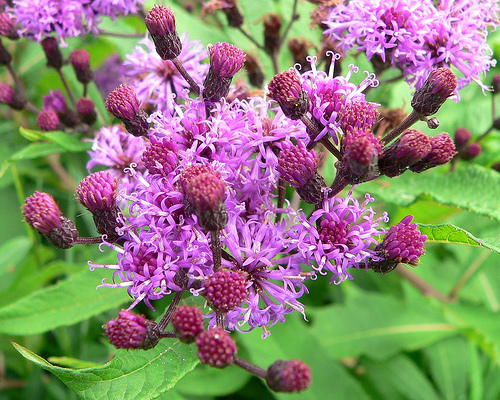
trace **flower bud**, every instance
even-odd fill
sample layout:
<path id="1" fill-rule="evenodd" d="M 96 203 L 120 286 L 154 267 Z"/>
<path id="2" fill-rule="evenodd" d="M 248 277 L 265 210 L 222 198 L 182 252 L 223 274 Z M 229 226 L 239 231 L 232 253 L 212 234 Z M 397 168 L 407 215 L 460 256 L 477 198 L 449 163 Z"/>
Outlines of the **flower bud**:
<path id="1" fill-rule="evenodd" d="M 468 144 L 465 149 L 461 155 L 463 159 L 467 160 L 471 160 L 475 158 L 481 154 L 482 150 L 481 146 L 480 144 L 476 142 L 471 142 L 473 143 Z"/>
<path id="2" fill-rule="evenodd" d="M 69 59 L 74 69 L 77 78 L 80 83 L 85 84 L 89 83 L 93 78 L 93 72 L 90 66 L 90 55 L 86 50 L 82 49 L 77 49 L 70 53 Z"/>
<path id="3" fill-rule="evenodd" d="M 164 60 L 171 60 L 177 57 L 182 52 L 182 44 L 176 29 L 174 15 L 169 7 L 155 5 L 148 13 L 145 19 L 146 26 L 155 44 L 156 50 L 159 56 Z"/>
<path id="4" fill-rule="evenodd" d="M 243 23 L 244 22 L 244 18 L 241 14 L 236 4 L 236 0 L 226 0 L 226 2 L 231 6 L 227 7 L 223 7 L 222 10 L 225 14 L 227 18 L 228 24 L 230 26 L 236 28 L 240 27 Z"/>
<path id="5" fill-rule="evenodd" d="M 293 120 L 299 120 L 309 109 L 309 99 L 307 94 L 304 90 L 299 75 L 294 71 L 289 70 L 273 76 L 268 86 L 268 97 L 277 102 L 281 108 L 285 116 Z"/>
<path id="6" fill-rule="evenodd" d="M 427 239 L 427 235 L 422 235 L 417 228 L 417 224 L 411 222 L 414 216 L 408 215 L 402 219 L 400 223 L 391 227 L 384 237 L 383 241 L 375 249 L 376 254 L 380 257 L 380 261 L 370 261 L 369 266 L 376 272 L 384 274 L 390 272 L 396 267 L 398 263 L 403 263 L 417 266 L 419 261 L 419 257 L 425 253 L 424 244 Z"/>
<path id="7" fill-rule="evenodd" d="M 280 30 L 282 26 L 282 19 L 280 14 L 271 13 L 264 17 L 264 47 L 270 54 L 278 50 L 280 45 Z"/>
<path id="8" fill-rule="evenodd" d="M 470 139 L 472 135 L 470 131 L 468 129 L 460 127 L 456 129 L 455 134 L 455 138 L 454 140 L 455 146 L 457 150 L 458 151 L 462 150 Z"/>
<path id="9" fill-rule="evenodd" d="M 97 114 L 96 114 L 94 102 L 88 98 L 82 97 L 77 101 L 76 105 L 76 109 L 80 118 L 85 124 L 89 125 L 93 125 L 97 119 Z"/>
<path id="10" fill-rule="evenodd" d="M 229 334 L 225 332 L 223 328 L 217 327 L 216 328 L 210 329 L 198 335 L 196 342 L 198 349 L 197 355 L 201 363 L 210 365 L 210 366 L 218 368 L 224 368 L 232 364 L 237 350 L 236 344 Z"/>
<path id="11" fill-rule="evenodd" d="M 500 74 L 495 74 L 492 80 L 492 84 L 493 93 L 494 95 L 498 93 L 500 93 Z"/>
<path id="12" fill-rule="evenodd" d="M 310 42 L 305 39 L 301 38 L 291 38 L 288 42 L 287 46 L 292 54 L 295 64 L 299 64 L 301 67 L 301 71 L 305 72 L 311 70 L 310 64 L 307 60 L 309 53 Z"/>
<path id="13" fill-rule="evenodd" d="M 123 122 L 128 132 L 135 136 L 147 136 L 150 124 L 147 121 L 147 114 L 140 109 L 138 100 L 132 88 L 126 85 L 121 85 L 111 92 L 108 96 L 106 100 L 105 106 L 108 111 Z"/>
<path id="14" fill-rule="evenodd" d="M 181 342 L 186 343 L 193 343 L 196 337 L 204 331 L 203 315 L 198 308 L 184 305 L 178 307 L 172 316 L 172 320 L 171 320 L 174 331 Z"/>
<path id="15" fill-rule="evenodd" d="M 288 361 L 278 360 L 269 367 L 267 371 L 266 382 L 270 389 L 276 392 L 285 392 L 289 393 L 294 392 L 299 392 L 308 388 L 311 382 L 311 370 L 309 366 L 300 360 L 294 360 Z"/>
<path id="16" fill-rule="evenodd" d="M 58 70 L 62 67 L 63 63 L 63 56 L 58 46 L 57 38 L 52 37 L 48 37 L 40 41 L 45 54 L 47 61 L 47 66 L 54 68 Z"/>
<path id="17" fill-rule="evenodd" d="M 147 350 L 156 346 L 160 339 L 160 330 L 158 324 L 153 321 L 147 319 L 142 315 L 138 315 L 122 309 L 118 314 L 118 318 L 111 320 L 103 326 L 106 335 L 113 346 L 120 349 L 140 349 Z"/>
<path id="18" fill-rule="evenodd" d="M 454 143 L 447 133 L 443 133 L 434 137 L 430 138 L 431 150 L 429 154 L 420 161 L 410 166 L 410 170 L 414 172 L 421 172 L 434 167 L 448 163 L 455 155 L 457 153 L 455 147 Z"/>
<path id="19" fill-rule="evenodd" d="M 37 124 L 41 130 L 46 131 L 50 131 L 57 130 L 59 126 L 60 122 L 56 112 L 50 109 L 41 111 L 36 120 Z"/>
<path id="20" fill-rule="evenodd" d="M 2 12 L 1 14 L 0 12 L 0 35 L 6 36 L 7 37 L 12 40 L 16 40 L 19 39 L 19 36 L 16 29 L 14 21 L 6 12 Z"/>
<path id="21" fill-rule="evenodd" d="M 246 298 L 248 293 L 246 286 L 247 286 L 247 279 L 246 274 L 242 271 L 220 270 L 210 276 L 202 283 L 205 290 L 203 294 L 207 300 L 210 307 L 216 311 L 227 312 L 241 305 Z"/>
<path id="22" fill-rule="evenodd" d="M 402 174 L 412 165 L 421 160 L 430 153 L 431 149 L 430 139 L 423 133 L 413 129 L 408 129 L 398 139 L 383 149 L 379 157 L 378 165 L 380 173 L 390 177 L 394 177 Z"/>
<path id="23" fill-rule="evenodd" d="M 42 235 L 55 247 L 63 249 L 73 247 L 78 236 L 78 232 L 73 222 L 63 215 L 52 196 L 46 193 L 36 191 L 33 195 L 27 198 L 22 208 L 22 212 L 25 219 L 28 224 Z"/>
<path id="24" fill-rule="evenodd" d="M 245 66 L 250 84 L 258 88 L 262 88 L 265 78 L 260 65 L 255 57 L 248 53 L 245 53 Z"/>
<path id="25" fill-rule="evenodd" d="M 411 105 L 417 113 L 423 116 L 430 116 L 436 113 L 448 97 L 452 95 L 457 86 L 457 79 L 453 72 L 448 67 L 440 67 L 430 72 L 428 77 L 420 89 L 417 90 L 412 98 Z"/>
<path id="26" fill-rule="evenodd" d="M 6 104 L 10 107 L 15 110 L 20 110 L 24 109 L 24 108 L 27 103 L 25 97 L 18 93 L 9 85 L 0 81 L 0 103 Z"/>
<path id="27" fill-rule="evenodd" d="M 245 61 L 245 55 L 240 49 L 233 45 L 228 43 L 219 42 L 214 45 L 208 45 L 210 61 L 210 67 L 206 77 L 203 83 L 203 96 L 207 101 L 214 102 L 219 101 L 228 94 L 230 85 L 233 77 L 243 66 Z"/>
<path id="28" fill-rule="evenodd" d="M 365 178 L 376 170 L 378 161 L 378 157 L 381 147 L 377 140 L 369 130 L 359 130 L 355 129 L 352 133 L 347 133 L 342 137 L 341 148 L 341 153 L 343 154 L 342 163 L 349 176 L 350 183 L 359 183 L 363 182 Z"/>
<path id="29" fill-rule="evenodd" d="M 377 121 L 379 113 L 373 104 L 363 101 L 355 103 L 348 103 L 339 110 L 338 117 L 339 122 L 342 129 L 345 133 L 351 132 L 356 129 L 361 130 L 372 130 Z"/>
<path id="30" fill-rule="evenodd" d="M 99 171 L 88 176 L 81 181 L 77 189 L 77 200 L 92 213 L 94 222 L 97 230 L 100 234 L 107 235 L 109 241 L 114 242 L 119 236 L 115 229 L 121 226 L 118 221 L 118 217 L 120 210 L 117 204 L 116 199 L 118 184 L 117 179 L 110 173 L 106 171 Z"/>
<path id="31" fill-rule="evenodd" d="M 150 136 L 150 145 L 146 147 L 142 155 L 142 160 L 149 173 L 162 175 L 166 177 L 169 173 L 173 171 L 177 165 L 178 161 L 177 148 L 176 142 L 169 138 L 165 138 L 159 139 L 155 136 Z"/>

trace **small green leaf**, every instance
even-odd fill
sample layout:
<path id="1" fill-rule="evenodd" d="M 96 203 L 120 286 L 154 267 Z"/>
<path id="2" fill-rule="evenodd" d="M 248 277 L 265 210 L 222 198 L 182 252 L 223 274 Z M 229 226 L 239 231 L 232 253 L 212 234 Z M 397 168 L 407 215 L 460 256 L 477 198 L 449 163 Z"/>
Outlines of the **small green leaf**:
<path id="1" fill-rule="evenodd" d="M 65 149 L 58 145 L 54 143 L 34 143 L 27 146 L 21 150 L 17 152 L 10 157 L 8 161 L 18 161 L 25 160 L 34 159 L 57 153 L 61 153 L 65 152 Z"/>
<path id="2" fill-rule="evenodd" d="M 47 360 L 52 363 L 60 366 L 65 367 L 76 369 L 90 368 L 99 367 L 101 364 L 78 359 L 70 357 L 51 357 Z"/>
<path id="3" fill-rule="evenodd" d="M 161 394 L 170 389 L 185 375 L 193 369 L 198 363 L 195 346 L 183 344 L 176 340 L 163 340 L 154 348 L 146 351 L 142 350 L 120 350 L 114 358 L 108 363 L 98 367 L 81 369 L 69 369 L 55 366 L 23 346 L 13 342 L 14 347 L 24 357 L 40 367 L 53 373 L 82 399 L 132 399 L 136 400 L 156 398 Z"/>
<path id="4" fill-rule="evenodd" d="M 70 152 L 77 152 L 89 150 L 91 147 L 91 142 L 83 142 L 75 137 L 61 131 L 52 131 L 48 132 L 38 131 L 24 128 L 20 127 L 19 130 L 21 134 L 26 138 L 31 141 L 36 141 L 40 140 L 54 143 L 58 145 L 62 148 Z"/>
<path id="5" fill-rule="evenodd" d="M 105 270 L 93 271 L 86 270 L 52 286 L 38 290 L 23 298 L 0 309 L 0 333 L 11 335 L 34 335 L 49 331 L 58 327 L 72 325 L 110 309 L 125 303 L 129 298 L 125 290 L 104 287 L 96 289 L 104 277 L 109 281 L 113 272 Z"/>
<path id="6" fill-rule="evenodd" d="M 473 236 L 472 234 L 461 228 L 451 224 L 430 225 L 424 224 L 418 224 L 418 227 L 421 233 L 428 236 L 427 242 L 444 243 L 450 243 L 463 244 L 467 245 L 485 247 L 498 253 L 500 253 L 500 240 L 492 238 L 484 239 L 479 239 Z"/>

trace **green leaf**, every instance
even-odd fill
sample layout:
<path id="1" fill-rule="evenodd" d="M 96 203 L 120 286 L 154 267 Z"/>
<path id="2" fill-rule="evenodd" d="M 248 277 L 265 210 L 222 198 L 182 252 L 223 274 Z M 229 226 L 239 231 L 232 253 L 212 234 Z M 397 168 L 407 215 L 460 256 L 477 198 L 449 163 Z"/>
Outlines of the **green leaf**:
<path id="1" fill-rule="evenodd" d="M 48 132 L 40 131 L 33 130 L 20 127 L 19 130 L 22 136 L 26 138 L 31 141 L 36 141 L 40 140 L 57 144 L 62 148 L 70 152 L 75 152 L 86 151 L 91 148 L 91 142 L 83 142 L 75 137 L 61 131 L 52 131 Z"/>
<path id="2" fill-rule="evenodd" d="M 330 356 L 335 358 L 354 357 L 364 354 L 376 359 L 384 359 L 393 355 L 402 350 L 415 350 L 426 346 L 439 340 L 456 334 L 456 327 L 446 322 L 440 312 L 431 306 L 427 300 L 419 298 L 410 301 L 402 302 L 390 296 L 367 292 L 363 292 L 350 285 L 346 304 L 330 306 L 315 310 L 310 313 L 313 321 L 312 335 L 319 341 Z"/>
<path id="3" fill-rule="evenodd" d="M 93 271 L 86 270 L 52 286 L 38 290 L 23 298 L 0 309 L 0 333 L 11 335 L 33 335 L 49 331 L 58 327 L 72 325 L 110 309 L 125 303 L 129 298 L 125 289 L 103 288 L 96 289 L 104 277 L 109 281 L 113 272 L 106 270 Z"/>
<path id="4" fill-rule="evenodd" d="M 391 179 L 381 178 L 362 185 L 361 190 L 371 193 L 376 199 L 400 206 L 405 207 L 413 203 L 421 196 L 427 195 L 442 204 L 456 206 L 500 221 L 500 174 L 493 170 L 477 165 L 471 165 L 446 174 L 439 174 L 436 170 L 420 174 L 407 172 L 399 177 Z"/>
<path id="5" fill-rule="evenodd" d="M 25 160 L 34 159 L 57 153 L 61 153 L 65 151 L 65 149 L 54 143 L 32 143 L 27 146 L 21 150 L 15 153 L 10 157 L 8 161 L 18 161 Z"/>
<path id="6" fill-rule="evenodd" d="M 500 240 L 493 238 L 483 239 L 479 239 L 473 236 L 472 234 L 461 228 L 451 224 L 430 225 L 424 224 L 418 224 L 418 227 L 421 233 L 428 236 L 427 242 L 464 244 L 474 246 L 485 247 L 498 253 L 500 253 Z"/>
<path id="7" fill-rule="evenodd" d="M 429 362 L 429 370 L 431 375 L 442 395 L 442 398 L 448 400 L 467 400 L 469 359 L 469 350 L 468 343 L 464 337 L 452 337 L 436 343 L 424 349 L 424 353 Z"/>
<path id="8" fill-rule="evenodd" d="M 463 334 L 476 344 L 495 362 L 497 366 L 500 366 L 500 311 L 490 311 L 484 307 L 462 304 L 448 305 L 443 307 L 447 316 L 450 321 L 459 326 Z"/>
<path id="9" fill-rule="evenodd" d="M 17 276 L 17 272 L 19 269 L 19 264 L 27 257 L 32 246 L 32 242 L 26 237 L 16 237 L 2 244 L 0 248 L 0 260 L 3 260 L 0 264 L 0 292 L 1 292 L 8 288 L 13 283 Z"/>
<path id="10" fill-rule="evenodd" d="M 411 400 L 440 400 L 440 398 L 427 378 L 422 370 L 420 370 L 410 358 L 402 355 L 398 355 L 390 359 L 382 362 L 379 361 L 365 360 L 362 364 L 366 371 L 367 376 L 375 383 L 388 387 L 384 390 L 391 389 L 400 394 L 406 399 Z"/>
<path id="11" fill-rule="evenodd" d="M 101 364 L 78 359 L 70 357 L 51 357 L 47 360 L 54 364 L 65 367 L 76 369 L 90 368 L 99 367 Z"/>
<path id="12" fill-rule="evenodd" d="M 132 399 L 136 400 L 156 398 L 161 394 L 170 389 L 185 375 L 197 365 L 196 346 L 183 344 L 177 341 L 164 339 L 154 348 L 146 351 L 142 350 L 118 351 L 117 355 L 108 363 L 99 367 L 82 369 L 73 369 L 58 367 L 53 365 L 41 357 L 13 341 L 14 348 L 24 357 L 42 368 L 51 372 L 60 379 L 82 399 Z"/>

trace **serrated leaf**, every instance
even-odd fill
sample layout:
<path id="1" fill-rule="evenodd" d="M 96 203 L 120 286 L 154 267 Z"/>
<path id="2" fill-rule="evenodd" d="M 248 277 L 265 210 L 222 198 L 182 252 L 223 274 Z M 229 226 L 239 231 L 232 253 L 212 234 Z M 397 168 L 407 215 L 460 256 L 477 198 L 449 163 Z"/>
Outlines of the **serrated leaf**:
<path id="1" fill-rule="evenodd" d="M 23 128 L 21 127 L 19 130 L 22 136 L 23 136 L 29 140 L 34 141 L 40 140 L 57 144 L 62 148 L 70 152 L 75 152 L 86 151 L 91 148 L 91 142 L 83 142 L 75 137 L 61 131 L 52 131 L 46 132 Z"/>
<path id="2" fill-rule="evenodd" d="M 109 288 L 96 288 L 105 276 L 108 281 L 112 275 L 111 271 L 90 271 L 86 270 L 52 286 L 41 289 L 4 307 L 0 308 L 0 333 L 11 335 L 34 335 L 49 331 L 58 327 L 71 325 L 79 322 L 122 304 L 130 299 L 125 290 Z"/>
<path id="3" fill-rule="evenodd" d="M 451 224 L 430 225 L 424 224 L 418 224 L 418 227 L 421 233 L 428 236 L 427 242 L 444 243 L 450 243 L 463 244 L 467 245 L 485 247 L 498 253 L 500 253 L 500 240 L 492 238 L 482 239 L 477 238 L 472 234 L 461 228 Z"/>
<path id="4" fill-rule="evenodd" d="M 360 189 L 370 193 L 378 200 L 382 200 L 395 205 L 406 207 L 413 203 L 421 196 L 427 195 L 439 203 L 446 205 L 453 205 L 500 221 L 500 174 L 493 170 L 477 165 L 471 165 L 446 174 L 440 174 L 434 171 L 419 174 L 407 172 L 399 177 L 391 179 L 385 178 L 380 178 L 362 185 Z"/>
<path id="5" fill-rule="evenodd" d="M 163 339 L 154 349 L 146 350 L 118 351 L 117 355 L 108 363 L 99 367 L 82 369 L 69 369 L 55 366 L 23 346 L 13 342 L 14 347 L 24 357 L 40 367 L 53 373 L 82 399 L 132 399 L 137 400 L 155 398 L 173 387 L 177 381 L 194 368 L 198 362 L 195 346 L 183 344 L 177 341 Z"/>
<path id="6" fill-rule="evenodd" d="M 439 340 L 457 334 L 456 328 L 452 325 L 447 323 L 439 311 L 434 308 L 426 301 L 420 298 L 405 302 L 400 301 L 390 296 L 360 291 L 351 285 L 347 304 L 329 306 L 316 310 L 311 313 L 314 323 L 311 333 L 318 340 L 331 357 L 337 358 L 348 357 L 356 357 L 363 354 L 375 359 L 384 359 L 393 355 L 402 350 L 415 350 L 426 346 Z"/>

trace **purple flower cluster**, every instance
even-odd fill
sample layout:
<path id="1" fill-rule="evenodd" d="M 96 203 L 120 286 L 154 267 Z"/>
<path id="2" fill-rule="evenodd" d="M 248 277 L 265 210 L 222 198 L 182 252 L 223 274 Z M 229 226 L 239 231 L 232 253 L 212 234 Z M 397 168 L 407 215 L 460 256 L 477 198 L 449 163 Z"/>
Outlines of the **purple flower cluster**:
<path id="1" fill-rule="evenodd" d="M 137 13 L 144 0 L 35 0 L 14 0 L 13 5 L 10 11 L 16 21 L 21 26 L 19 34 L 29 39 L 33 39 L 39 42 L 45 37 L 55 35 L 63 42 L 67 38 L 98 32 L 98 25 L 104 15 L 115 19 L 117 15 L 125 15 L 131 13 Z"/>
<path id="2" fill-rule="evenodd" d="M 491 49 L 487 43 L 488 29 L 494 29 L 500 24 L 498 2 L 494 0 L 453 1 L 449 0 L 434 2 L 426 0 L 416 2 L 409 0 L 353 0 L 346 4 L 341 4 L 331 9 L 325 22 L 328 27 L 324 33 L 339 44 L 343 51 L 360 50 L 365 52 L 367 56 L 381 71 L 388 66 L 401 69 L 407 81 L 417 89 L 421 87 L 431 70 L 444 66 L 452 66 L 462 73 L 458 80 L 458 90 L 475 81 L 484 89 L 488 88 L 480 82 L 479 77 L 495 65 Z"/>

